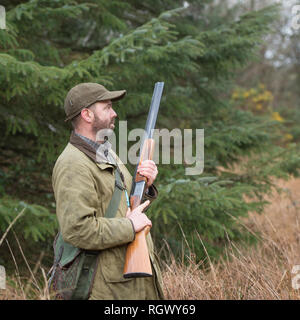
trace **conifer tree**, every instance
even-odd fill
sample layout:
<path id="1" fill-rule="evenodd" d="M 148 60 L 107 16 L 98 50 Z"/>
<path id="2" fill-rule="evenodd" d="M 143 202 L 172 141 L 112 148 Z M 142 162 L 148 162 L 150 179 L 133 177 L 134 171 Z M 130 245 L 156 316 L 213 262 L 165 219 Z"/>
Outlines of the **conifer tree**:
<path id="1" fill-rule="evenodd" d="M 165 238 L 174 252 L 179 251 L 184 237 L 200 259 L 204 254 L 202 241 L 211 256 L 218 256 L 227 237 L 236 241 L 248 235 L 237 222 L 238 217 L 247 216 L 250 210 L 262 211 L 265 204 L 262 197 L 274 187 L 274 178 L 288 178 L 290 174 L 297 175 L 300 162 L 296 144 L 284 148 L 276 143 L 280 130 L 280 123 L 244 110 L 233 104 L 230 98 L 235 73 L 253 58 L 277 13 L 276 7 L 271 7 L 241 15 L 237 20 L 232 20 L 230 11 L 223 12 L 221 7 L 210 0 L 202 1 L 189 1 L 184 7 L 181 1 L 146 0 L 142 1 L 94 0 L 34 0 L 25 1 L 4 2 L 6 8 L 7 30 L 0 30 L 0 87 L 1 137 L 0 144 L 2 161 L 0 175 L 2 196 L 0 200 L 0 229 L 4 230 L 16 213 L 12 208 L 26 205 L 32 216 L 27 215 L 28 221 L 34 221 L 33 216 L 48 216 L 52 226 L 49 230 L 47 220 L 41 220 L 39 225 L 34 223 L 26 226 L 26 218 L 22 218 L 26 234 L 40 240 L 55 228 L 53 201 L 50 179 L 54 161 L 67 143 L 71 128 L 64 121 L 63 104 L 67 91 L 79 82 L 98 82 L 113 90 L 119 88 L 126 89 L 129 95 L 116 106 L 120 120 L 128 120 L 128 130 L 138 127 L 143 128 L 149 108 L 154 82 L 165 81 L 165 86 L 157 128 L 205 129 L 205 166 L 202 175 L 186 176 L 184 165 L 158 165 L 159 175 L 157 180 L 160 196 L 148 211 L 154 226 L 152 230 L 157 245 L 162 245 Z M 235 164 L 240 168 L 234 171 Z"/>

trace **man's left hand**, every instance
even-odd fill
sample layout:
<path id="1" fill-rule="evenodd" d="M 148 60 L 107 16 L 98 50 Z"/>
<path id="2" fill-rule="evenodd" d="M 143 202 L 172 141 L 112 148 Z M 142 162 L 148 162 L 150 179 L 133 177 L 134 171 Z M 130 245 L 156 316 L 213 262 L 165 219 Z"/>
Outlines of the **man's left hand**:
<path id="1" fill-rule="evenodd" d="M 153 183 L 156 178 L 158 171 L 156 164 L 151 160 L 144 160 L 138 167 L 138 168 L 137 172 L 141 175 L 146 177 L 147 179 L 147 187 L 150 187 Z"/>

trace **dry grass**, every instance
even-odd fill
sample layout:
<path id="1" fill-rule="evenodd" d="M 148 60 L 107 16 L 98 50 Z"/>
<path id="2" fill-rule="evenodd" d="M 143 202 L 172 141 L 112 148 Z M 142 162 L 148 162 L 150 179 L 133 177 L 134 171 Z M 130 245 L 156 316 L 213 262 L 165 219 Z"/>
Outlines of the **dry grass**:
<path id="1" fill-rule="evenodd" d="M 167 266 L 163 272 L 166 299 L 191 299 L 195 300 L 210 299 L 231 299 L 235 300 L 242 299 L 300 299 L 300 290 L 292 289 L 292 279 L 296 275 L 291 273 L 293 266 L 300 265 L 300 199 L 300 180 L 293 179 L 288 182 L 280 182 L 281 186 L 286 187 L 286 193 L 279 195 L 273 195 L 272 204 L 267 207 L 265 213 L 261 215 L 251 213 L 247 219 L 241 222 L 245 228 L 253 232 L 260 231 L 262 239 L 258 241 L 257 245 L 246 249 L 229 241 L 227 247 L 224 251 L 224 258 L 215 264 L 211 263 L 209 257 L 207 257 L 210 266 L 208 271 L 198 267 L 191 254 L 189 265 L 179 264 L 173 258 L 171 264 Z M 46 278 L 44 284 L 39 285 L 35 278 L 37 270 L 44 272 L 38 265 L 31 274 L 31 278 L 29 282 L 21 278 L 18 272 L 18 268 L 16 264 L 16 275 L 14 279 L 10 279 L 6 290 L 0 290 L 0 299 L 14 300 L 19 299 L 50 299 L 46 286 Z"/>
<path id="2" fill-rule="evenodd" d="M 244 248 L 228 241 L 228 245 L 224 252 L 224 258 L 216 264 L 211 264 L 208 271 L 200 270 L 192 258 L 188 266 L 176 263 L 173 258 L 171 265 L 167 266 L 163 274 L 166 299 L 191 299 L 195 300 L 204 299 L 244 299 L 248 300 L 253 299 L 300 299 L 300 291 L 292 288 L 292 279 L 296 274 L 291 274 L 293 266 L 300 265 L 300 200 L 300 180 L 293 179 L 288 182 L 280 182 L 281 186 L 286 187 L 286 193 L 279 195 L 273 195 L 272 204 L 267 207 L 264 214 L 260 215 L 253 213 L 246 220 L 241 222 L 249 231 L 261 233 L 261 238 L 256 247 Z"/>
<path id="3" fill-rule="evenodd" d="M 0 246 L 5 241 L 10 252 L 13 261 L 15 265 L 15 277 L 9 277 L 8 281 L 6 281 L 6 289 L 0 289 L 0 300 L 26 300 L 31 299 L 46 300 L 50 300 L 50 296 L 47 283 L 47 277 L 45 271 L 41 266 L 41 262 L 43 258 L 45 252 L 43 250 L 40 254 L 39 258 L 36 263 L 34 268 L 32 270 L 28 262 L 16 233 L 12 230 L 14 237 L 22 256 L 24 262 L 29 272 L 30 276 L 29 278 L 21 277 L 18 264 L 15 258 L 15 256 L 9 242 L 6 238 L 6 236 L 13 225 L 20 216 L 24 213 L 24 208 L 12 222 L 7 229 L 0 241 Z M 38 270 L 41 274 L 39 276 L 40 280 L 37 280 L 37 276 Z"/>

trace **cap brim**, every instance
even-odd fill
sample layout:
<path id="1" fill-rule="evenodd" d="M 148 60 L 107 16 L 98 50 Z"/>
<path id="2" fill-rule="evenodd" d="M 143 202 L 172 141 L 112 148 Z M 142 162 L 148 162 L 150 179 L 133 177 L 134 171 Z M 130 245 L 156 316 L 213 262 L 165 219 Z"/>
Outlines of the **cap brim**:
<path id="1" fill-rule="evenodd" d="M 95 102 L 97 101 L 102 101 L 107 100 L 116 101 L 122 99 L 126 94 L 126 90 L 121 90 L 119 91 L 108 91 L 103 94 L 104 95 L 99 96 Z M 99 97 L 99 100 L 98 99 Z"/>

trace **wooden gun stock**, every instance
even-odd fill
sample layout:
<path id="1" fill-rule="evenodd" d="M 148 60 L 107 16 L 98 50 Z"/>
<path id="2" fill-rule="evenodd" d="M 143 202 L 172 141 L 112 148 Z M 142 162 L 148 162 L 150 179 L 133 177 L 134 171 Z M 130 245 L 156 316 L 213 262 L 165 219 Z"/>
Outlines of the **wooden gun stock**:
<path id="1" fill-rule="evenodd" d="M 152 276 L 152 271 L 146 239 L 146 237 L 150 230 L 150 226 L 146 226 L 144 229 L 137 233 L 136 232 L 135 240 L 128 245 L 126 254 L 124 270 L 123 275 L 125 278 L 148 277 Z M 153 139 L 147 139 L 144 144 L 142 153 L 140 159 L 140 163 L 145 160 L 152 160 L 153 158 L 154 148 L 155 144 Z M 133 194 L 130 198 L 131 211 L 141 204 L 142 197 Z M 142 195 L 144 195 L 145 189 L 147 189 L 146 183 L 147 179 L 143 176 L 137 173 L 136 175 L 135 182 L 145 181 L 145 186 Z"/>

